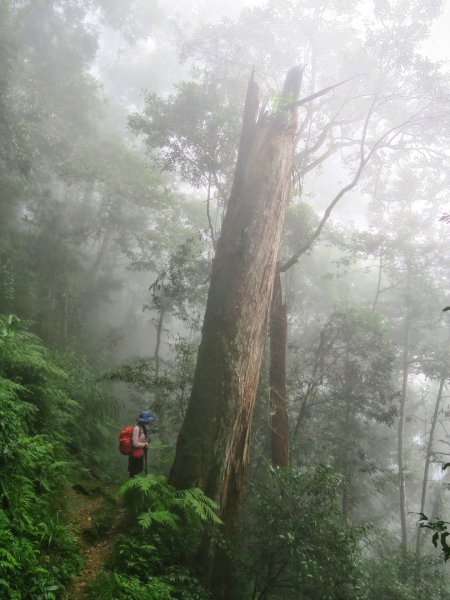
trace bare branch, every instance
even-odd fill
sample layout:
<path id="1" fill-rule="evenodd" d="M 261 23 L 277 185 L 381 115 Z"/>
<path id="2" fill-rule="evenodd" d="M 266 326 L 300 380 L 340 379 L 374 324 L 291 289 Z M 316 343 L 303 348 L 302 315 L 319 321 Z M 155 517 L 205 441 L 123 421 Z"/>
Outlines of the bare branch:
<path id="1" fill-rule="evenodd" d="M 304 105 L 326 94 L 334 89 L 343 85 L 348 82 L 357 78 L 363 74 L 360 74 L 353 76 L 342 81 L 338 83 L 323 89 L 308 96 L 296 102 L 289 105 L 289 108 L 293 109 L 292 108 Z"/>
<path id="2" fill-rule="evenodd" d="M 375 99 L 370 107 L 365 120 L 361 141 L 360 163 L 356 173 L 353 179 L 348 185 L 341 189 L 327 208 L 316 230 L 306 244 L 300 248 L 298 252 L 293 255 L 285 264 L 279 267 L 279 272 L 285 272 L 298 261 L 299 257 L 308 250 L 319 236 L 324 226 L 328 220 L 334 207 L 345 194 L 356 186 L 357 183 L 365 166 L 377 147 L 377 142 L 373 147 L 366 157 L 364 157 L 364 148 L 368 125 L 375 105 Z"/>
<path id="3" fill-rule="evenodd" d="M 318 226 L 308 242 L 301 247 L 288 261 L 279 267 L 279 272 L 285 272 L 298 261 L 299 257 L 309 249 L 319 236 L 322 230 L 329 218 L 333 209 L 342 197 L 349 191 L 355 187 L 359 180 L 364 168 L 376 151 L 382 147 L 388 147 L 406 125 L 424 120 L 426 117 L 416 120 L 431 104 L 426 105 L 399 124 L 388 129 L 384 134 L 380 136 L 365 157 L 364 148 L 366 144 L 366 137 L 369 123 L 376 105 L 376 97 L 370 107 L 365 119 L 360 146 L 360 163 L 353 179 L 348 185 L 341 189 L 327 208 Z M 389 141 L 384 144 L 382 143 L 393 134 Z"/>
<path id="4" fill-rule="evenodd" d="M 361 143 L 353 139 L 348 141 L 334 144 L 325 152 L 316 159 L 301 169 L 301 174 L 304 175 L 312 170 L 318 166 L 328 158 L 336 152 L 344 147 L 349 147 Z"/>

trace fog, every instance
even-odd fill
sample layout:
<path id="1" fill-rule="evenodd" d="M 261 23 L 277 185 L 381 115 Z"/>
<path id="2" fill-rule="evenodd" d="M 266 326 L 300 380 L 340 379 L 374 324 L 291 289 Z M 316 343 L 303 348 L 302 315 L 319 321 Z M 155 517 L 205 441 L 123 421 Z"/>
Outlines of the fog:
<path id="1" fill-rule="evenodd" d="M 215 0 L 58 0 L 42 2 L 4 0 L 0 9 L 0 315 L 14 315 L 64 371 L 80 373 L 87 390 L 102 387 L 97 434 L 109 441 L 121 421 L 134 421 L 136 412 L 148 407 L 158 416 L 158 449 L 151 465 L 177 488 L 199 487 L 217 501 L 225 531 L 239 531 L 244 557 L 236 568 L 247 589 L 242 598 L 347 598 L 337 573 L 346 569 L 335 557 L 359 552 L 361 593 L 350 598 L 450 598 L 443 559 L 448 557 L 450 422 L 450 267 L 450 1 L 402 0 L 234 0 L 226 3 Z M 267 506 L 261 486 L 290 467 L 295 475 L 285 483 L 297 500 L 302 497 L 312 514 L 320 502 L 304 490 L 322 480 L 319 496 L 328 508 L 316 518 L 312 533 L 303 522 L 286 556 L 287 593 L 274 557 L 263 555 L 267 542 L 253 528 Z M 329 550 L 333 566 L 307 569 L 297 553 L 302 535 L 311 535 L 311 556 L 342 533 L 344 550 Z M 76 408 L 66 409 L 86 416 L 92 398 L 73 385 Z M 416 526 L 419 512 L 440 539 L 439 548 Z M 199 467 L 187 440 L 199 420 Z M 215 598 L 226 598 L 213 565 L 213 583 L 202 582 Z M 285 335 L 275 350 L 277 297 Z M 282 92 L 292 77 L 299 77 L 300 94 Z M 255 206 L 265 193 L 281 206 L 271 214 L 272 202 Z M 289 533 L 275 528 L 275 538 L 290 543 Z M 383 584 L 399 580 L 404 596 Z M 19 374 L 10 380 L 21 386 L 28 376 Z M 253 555 L 266 567 L 253 570 Z M 202 470 L 209 457 L 213 464 L 207 474 Z M 112 474 L 118 463 L 105 461 Z M 229 285 L 219 277 L 229 271 Z"/>

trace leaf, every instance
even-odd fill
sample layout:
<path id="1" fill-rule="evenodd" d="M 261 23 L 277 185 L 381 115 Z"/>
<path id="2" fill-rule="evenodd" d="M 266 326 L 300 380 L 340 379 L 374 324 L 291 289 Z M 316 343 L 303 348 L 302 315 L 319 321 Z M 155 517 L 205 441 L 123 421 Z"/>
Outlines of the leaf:
<path id="1" fill-rule="evenodd" d="M 420 517 L 418 520 L 419 522 L 422 521 L 428 521 L 428 517 L 423 513 L 419 513 Z"/>
<path id="2" fill-rule="evenodd" d="M 439 532 L 436 532 L 432 537 L 432 542 L 435 547 L 436 548 L 437 548 L 437 544 L 439 536 Z"/>
<path id="3" fill-rule="evenodd" d="M 450 534 L 450 532 L 445 532 L 441 534 L 441 545 L 444 551 L 444 552 L 450 549 L 447 543 L 446 539 Z"/>
<path id="4" fill-rule="evenodd" d="M 173 530 L 177 530 L 178 526 L 178 516 L 173 514 L 166 510 L 162 510 L 158 511 L 151 511 L 144 513 L 138 517 L 138 521 L 143 529 L 147 529 L 151 527 L 154 523 L 165 526 Z"/>

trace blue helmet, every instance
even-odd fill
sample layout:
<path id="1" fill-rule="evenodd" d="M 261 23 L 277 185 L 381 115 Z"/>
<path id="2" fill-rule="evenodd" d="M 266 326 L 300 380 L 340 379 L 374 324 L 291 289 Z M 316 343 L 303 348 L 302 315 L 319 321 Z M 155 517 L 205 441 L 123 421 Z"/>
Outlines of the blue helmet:
<path id="1" fill-rule="evenodd" d="M 139 415 L 137 421 L 139 423 L 149 424 L 153 422 L 155 418 L 150 411 L 146 410 L 143 410 Z"/>

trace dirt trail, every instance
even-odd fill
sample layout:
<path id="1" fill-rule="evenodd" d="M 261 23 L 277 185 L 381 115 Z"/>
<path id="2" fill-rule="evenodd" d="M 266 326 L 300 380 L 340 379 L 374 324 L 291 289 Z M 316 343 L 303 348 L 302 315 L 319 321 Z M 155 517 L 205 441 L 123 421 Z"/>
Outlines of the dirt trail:
<path id="1" fill-rule="evenodd" d="M 115 490 L 102 488 L 83 483 L 66 489 L 66 517 L 78 540 L 78 544 L 83 562 L 82 568 L 76 579 L 66 589 L 63 596 L 63 600 L 79 600 L 87 598 L 86 591 L 88 586 L 100 572 L 114 545 L 118 534 L 124 527 L 126 515 L 122 503 L 113 497 Z"/>

